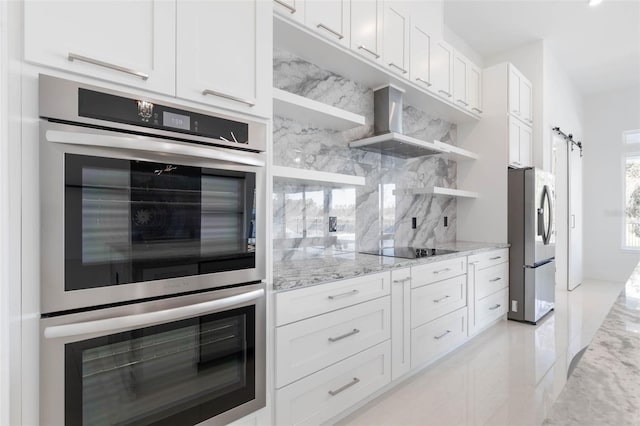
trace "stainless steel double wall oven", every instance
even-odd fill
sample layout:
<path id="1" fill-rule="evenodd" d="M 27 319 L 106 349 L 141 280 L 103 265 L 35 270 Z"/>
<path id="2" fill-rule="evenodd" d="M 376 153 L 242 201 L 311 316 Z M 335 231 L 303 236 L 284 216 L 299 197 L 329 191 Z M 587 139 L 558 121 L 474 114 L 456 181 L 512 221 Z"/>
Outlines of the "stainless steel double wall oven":
<path id="1" fill-rule="evenodd" d="M 40 75 L 41 304 L 41 423 L 55 425 L 163 425 L 224 424 L 265 406 L 265 220 L 264 157 L 266 126 L 262 123 L 217 115 L 48 76 Z"/>

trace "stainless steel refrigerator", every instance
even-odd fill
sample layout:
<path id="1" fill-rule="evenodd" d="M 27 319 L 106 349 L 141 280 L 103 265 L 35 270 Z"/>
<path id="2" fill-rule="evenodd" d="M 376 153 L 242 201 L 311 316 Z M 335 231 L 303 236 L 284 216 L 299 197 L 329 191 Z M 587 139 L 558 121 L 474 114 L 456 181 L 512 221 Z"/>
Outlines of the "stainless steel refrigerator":
<path id="1" fill-rule="evenodd" d="M 510 244 L 509 283 L 509 291 L 510 303 L 508 315 L 509 319 L 535 324 L 554 308 L 555 296 L 555 249 L 554 204 L 555 196 L 553 175 L 535 168 L 525 168 L 521 169 L 509 169 L 508 176 L 508 239 Z"/>

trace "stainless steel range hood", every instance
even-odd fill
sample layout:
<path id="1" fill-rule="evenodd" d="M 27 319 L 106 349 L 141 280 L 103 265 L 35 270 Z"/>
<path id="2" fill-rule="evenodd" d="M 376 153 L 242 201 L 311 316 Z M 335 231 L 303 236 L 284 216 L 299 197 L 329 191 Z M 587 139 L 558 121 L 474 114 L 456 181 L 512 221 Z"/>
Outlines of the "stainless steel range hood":
<path id="1" fill-rule="evenodd" d="M 374 91 L 374 136 L 348 143 L 350 148 L 357 148 L 372 151 L 403 158 L 407 158 L 446 153 L 446 149 L 431 142 L 421 140 L 404 135 L 402 127 L 403 90 L 390 84 Z"/>

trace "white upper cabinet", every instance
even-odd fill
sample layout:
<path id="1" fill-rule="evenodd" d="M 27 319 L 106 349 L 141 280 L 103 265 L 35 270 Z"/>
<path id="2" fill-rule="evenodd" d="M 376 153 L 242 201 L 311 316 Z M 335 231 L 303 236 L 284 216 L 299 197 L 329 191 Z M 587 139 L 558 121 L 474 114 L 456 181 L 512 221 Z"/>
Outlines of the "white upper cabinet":
<path id="1" fill-rule="evenodd" d="M 458 52 L 455 52 L 454 57 L 453 73 L 454 77 L 453 82 L 453 100 L 456 105 L 462 108 L 466 108 L 470 105 L 467 101 L 468 94 L 467 85 L 469 62 L 463 55 Z"/>
<path id="2" fill-rule="evenodd" d="M 508 81 L 509 79 L 508 86 L 509 112 L 513 115 L 527 124 L 531 126 L 533 122 L 532 111 L 532 86 L 529 80 L 519 71 L 513 65 L 509 64 Z"/>
<path id="3" fill-rule="evenodd" d="M 509 167 L 520 168 L 532 166 L 532 132 L 531 127 L 516 119 L 512 115 L 508 119 L 508 132 L 509 138 L 508 142 L 509 150 Z"/>
<path id="4" fill-rule="evenodd" d="M 378 62 L 382 62 L 382 23 L 383 13 L 382 0 L 370 0 L 368 1 L 351 1 L 351 9 L 350 13 L 351 21 L 351 49 L 364 56 L 366 58 Z"/>
<path id="5" fill-rule="evenodd" d="M 24 56 L 27 61 L 105 80 L 171 95 L 175 95 L 175 3 L 170 1 L 25 1 L 24 6 Z"/>
<path id="6" fill-rule="evenodd" d="M 474 113 L 479 115 L 483 113 L 482 106 L 482 70 L 477 66 L 473 64 L 470 64 L 467 75 L 467 100 L 469 109 Z"/>
<path id="7" fill-rule="evenodd" d="M 350 0 L 305 0 L 305 24 L 322 35 L 335 42 L 346 46 L 350 46 L 350 25 L 349 12 Z"/>
<path id="8" fill-rule="evenodd" d="M 274 0 L 273 11 L 289 18 L 300 22 L 304 22 L 304 12 L 305 0 Z"/>
<path id="9" fill-rule="evenodd" d="M 432 56 L 435 43 L 442 38 L 442 19 L 443 15 L 442 2 L 410 2 L 411 12 L 410 51 L 410 80 L 417 85 L 431 90 L 433 89 L 432 74 Z"/>
<path id="10" fill-rule="evenodd" d="M 452 47 L 443 40 L 440 40 L 433 46 L 431 63 L 432 69 L 432 77 L 433 91 L 442 97 L 453 102 L 453 90 L 452 86 L 453 80 L 453 73 L 454 51 Z"/>
<path id="11" fill-rule="evenodd" d="M 404 3 L 400 2 L 390 2 L 388 1 L 384 3 L 384 30 L 383 34 L 384 44 L 383 52 L 384 64 L 387 69 L 405 78 L 409 78 L 409 57 L 410 11 Z"/>
<path id="12" fill-rule="evenodd" d="M 177 96 L 183 98 L 223 108 L 265 117 L 271 116 L 272 64 L 271 60 L 272 40 L 271 34 L 272 16 L 272 3 L 259 0 L 252 0 L 217 2 L 179 0 L 177 4 Z"/>

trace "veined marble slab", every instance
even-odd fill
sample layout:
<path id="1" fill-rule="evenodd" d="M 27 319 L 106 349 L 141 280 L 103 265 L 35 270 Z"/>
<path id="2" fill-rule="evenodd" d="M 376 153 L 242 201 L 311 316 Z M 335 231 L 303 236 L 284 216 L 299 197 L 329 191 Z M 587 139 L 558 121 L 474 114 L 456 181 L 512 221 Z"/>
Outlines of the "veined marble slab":
<path id="1" fill-rule="evenodd" d="M 456 250 L 457 253 L 417 259 L 406 259 L 364 254 L 350 251 L 328 250 L 321 248 L 308 247 L 286 250 L 274 254 L 274 259 L 284 259 L 274 262 L 273 274 L 274 278 L 274 290 L 279 291 L 296 289 L 364 275 L 392 269 L 409 267 L 421 264 L 430 263 L 479 253 L 491 250 L 508 247 L 508 244 L 498 243 L 482 243 L 457 241 L 435 246 L 438 248 Z"/>
<path id="2" fill-rule="evenodd" d="M 640 425 L 640 263 L 635 269 L 618 298 L 568 380 L 543 425 L 581 426 L 590 425 L 613 425 L 617 426 L 630 425 Z"/>

